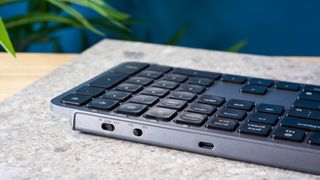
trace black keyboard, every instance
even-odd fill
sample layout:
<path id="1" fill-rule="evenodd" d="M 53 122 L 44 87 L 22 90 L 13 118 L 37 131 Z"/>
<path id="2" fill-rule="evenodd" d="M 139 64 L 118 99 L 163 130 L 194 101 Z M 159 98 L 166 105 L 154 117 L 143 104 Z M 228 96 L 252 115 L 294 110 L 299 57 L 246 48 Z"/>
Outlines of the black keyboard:
<path id="1" fill-rule="evenodd" d="M 289 169 L 320 174 L 320 86 L 299 84 L 288 82 L 203 71 L 136 62 L 127 62 L 119 65 L 111 69 L 52 100 L 52 110 L 73 117 L 73 129 L 80 131 L 169 147 L 211 155 L 219 156 Z"/>

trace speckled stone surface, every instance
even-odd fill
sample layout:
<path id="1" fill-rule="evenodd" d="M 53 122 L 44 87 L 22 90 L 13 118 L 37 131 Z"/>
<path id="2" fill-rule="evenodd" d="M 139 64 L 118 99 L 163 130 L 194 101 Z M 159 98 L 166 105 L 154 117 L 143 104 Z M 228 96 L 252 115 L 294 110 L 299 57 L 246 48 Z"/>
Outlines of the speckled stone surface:
<path id="1" fill-rule="evenodd" d="M 118 41 L 105 40 L 83 53 L 80 57 L 75 59 L 17 94 L 0 103 L 0 179 L 138 179 L 273 179 L 320 179 L 320 177 L 302 173 L 235 161 L 153 146 L 79 133 L 71 130 L 69 119 L 60 117 L 50 112 L 49 103 L 51 98 L 97 75 L 118 63 L 131 60 L 141 61 L 213 71 L 262 77 L 306 83 L 320 84 L 320 63 L 280 60 L 268 57 L 236 54 L 202 50 Z"/>

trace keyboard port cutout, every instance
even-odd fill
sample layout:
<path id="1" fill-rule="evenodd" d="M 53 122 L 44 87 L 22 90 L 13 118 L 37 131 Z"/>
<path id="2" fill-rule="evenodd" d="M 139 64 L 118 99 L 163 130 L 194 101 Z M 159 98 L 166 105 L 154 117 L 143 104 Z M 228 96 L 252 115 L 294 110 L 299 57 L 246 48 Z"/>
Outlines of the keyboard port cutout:
<path id="1" fill-rule="evenodd" d="M 213 143 L 203 142 L 199 142 L 198 145 L 200 148 L 209 149 L 213 149 L 214 148 L 214 144 Z"/>

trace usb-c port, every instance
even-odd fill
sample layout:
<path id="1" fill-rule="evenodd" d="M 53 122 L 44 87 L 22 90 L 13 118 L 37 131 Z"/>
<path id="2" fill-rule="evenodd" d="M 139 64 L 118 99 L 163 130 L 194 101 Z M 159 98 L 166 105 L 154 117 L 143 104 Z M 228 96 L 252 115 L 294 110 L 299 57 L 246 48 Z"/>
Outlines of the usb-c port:
<path id="1" fill-rule="evenodd" d="M 215 146 L 211 143 L 205 142 L 199 142 L 198 146 L 201 148 L 208 149 L 213 149 L 214 147 Z"/>

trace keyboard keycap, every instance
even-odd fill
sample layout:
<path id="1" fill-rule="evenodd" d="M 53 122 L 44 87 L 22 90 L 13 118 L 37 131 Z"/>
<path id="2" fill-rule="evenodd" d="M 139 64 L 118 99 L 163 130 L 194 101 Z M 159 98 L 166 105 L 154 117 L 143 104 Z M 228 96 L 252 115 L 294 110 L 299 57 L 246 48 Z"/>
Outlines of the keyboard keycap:
<path id="1" fill-rule="evenodd" d="M 243 93 L 247 93 L 254 94 L 264 95 L 267 91 L 267 87 L 254 85 L 246 84 L 248 85 L 244 85 L 241 89 L 240 91 Z"/>
<path id="2" fill-rule="evenodd" d="M 112 88 L 113 87 L 122 81 L 127 78 L 126 76 L 122 74 L 108 73 L 90 83 L 89 84 L 90 86 L 103 88 L 108 89 Z"/>
<path id="3" fill-rule="evenodd" d="M 130 97 L 131 95 L 132 94 L 128 92 L 118 91 L 110 91 L 101 96 L 104 98 L 111 99 L 122 101 L 123 101 Z"/>
<path id="4" fill-rule="evenodd" d="M 123 103 L 125 104 L 121 104 L 117 109 L 116 107 L 116 112 L 119 113 L 124 114 L 137 116 L 142 114 L 147 108 L 147 106 L 145 105 L 133 103 Z"/>
<path id="5" fill-rule="evenodd" d="M 300 129 L 311 131 L 316 131 L 320 132 L 320 121 L 305 119 L 295 118 L 287 117 L 283 119 L 280 124 L 283 126 L 295 128 Z"/>
<path id="6" fill-rule="evenodd" d="M 304 135 L 305 137 L 305 132 L 302 130 L 295 129 L 283 127 L 278 127 L 278 128 L 274 130 L 273 137 L 273 138 L 287 140 L 300 142 L 303 141 Z"/>
<path id="7" fill-rule="evenodd" d="M 299 99 L 297 100 L 293 103 L 294 108 L 295 107 L 297 107 L 309 109 L 318 110 L 320 111 L 320 102 L 311 101 L 300 99 Z"/>
<path id="8" fill-rule="evenodd" d="M 309 138 L 308 141 L 309 144 L 320 145 L 320 133 L 311 133 Z"/>
<path id="9" fill-rule="evenodd" d="M 206 126 L 207 128 L 212 129 L 218 129 L 230 131 L 234 131 L 238 125 L 238 121 L 236 120 L 222 118 L 218 117 L 213 117 L 215 118 L 210 118 L 207 123 Z"/>
<path id="10" fill-rule="evenodd" d="M 187 111 L 191 112 L 204 114 L 209 115 L 211 115 L 216 109 L 216 107 L 214 106 L 209 105 L 205 104 L 198 103 L 195 103 L 191 104 L 189 107 L 188 105 Z"/>
<path id="11" fill-rule="evenodd" d="M 188 92 L 180 91 L 173 91 L 175 92 L 171 92 L 169 96 L 169 98 L 184 100 L 188 101 L 192 101 L 196 96 L 196 95 L 197 94 Z"/>
<path id="12" fill-rule="evenodd" d="M 202 95 L 198 98 L 197 102 L 208 104 L 216 106 L 220 106 L 225 102 L 225 98 L 217 96 L 209 95 Z"/>
<path id="13" fill-rule="evenodd" d="M 288 116 L 295 117 L 297 117 L 309 119 L 320 120 L 320 111 L 311 110 L 307 109 L 299 108 L 291 108 L 288 113 Z"/>
<path id="14" fill-rule="evenodd" d="M 121 64 L 113 69 L 114 72 L 124 74 L 131 75 L 136 73 L 148 66 L 149 65 L 145 63 L 133 62 L 127 62 L 129 63 L 125 63 Z"/>
<path id="15" fill-rule="evenodd" d="M 139 76 L 149 78 L 155 79 L 159 78 L 162 74 L 162 72 L 153 71 L 145 70 L 136 75 Z"/>
<path id="16" fill-rule="evenodd" d="M 196 85 L 188 84 L 185 84 L 181 85 L 179 89 L 180 91 L 184 91 L 194 93 L 200 93 L 204 91 L 205 89 L 205 87 Z"/>
<path id="17" fill-rule="evenodd" d="M 247 112 L 242 110 L 236 109 L 227 108 L 223 108 L 218 111 L 217 116 L 227 118 L 235 119 L 239 120 L 243 120 L 247 113 Z"/>
<path id="18" fill-rule="evenodd" d="M 247 80 L 247 78 L 242 76 L 230 75 L 224 75 L 222 78 L 223 81 L 226 82 L 241 84 L 245 83 Z"/>
<path id="19" fill-rule="evenodd" d="M 248 82 L 250 83 L 248 84 L 255 85 L 263 86 L 267 87 L 271 87 L 273 83 L 273 80 L 262 79 L 258 78 L 250 78 Z"/>
<path id="20" fill-rule="evenodd" d="M 277 123 L 278 119 L 278 116 L 277 115 L 269 114 L 254 112 L 253 113 L 249 115 L 248 120 L 250 122 L 255 122 L 267 124 L 273 125 Z"/>
<path id="21" fill-rule="evenodd" d="M 268 136 L 271 129 L 271 126 L 266 124 L 255 123 L 251 122 L 246 122 L 240 127 L 239 132 L 241 133 L 250 134 L 260 136 Z"/>
<path id="22" fill-rule="evenodd" d="M 320 93 L 320 86 L 308 85 L 307 85 L 302 89 L 306 92 L 309 92 Z"/>
<path id="23" fill-rule="evenodd" d="M 160 72 L 165 73 L 171 70 L 172 68 L 171 67 L 160 65 L 155 64 L 151 65 L 145 70 L 156 71 Z"/>
<path id="24" fill-rule="evenodd" d="M 213 80 L 206 78 L 195 77 L 191 77 L 187 82 L 187 83 L 192 84 L 198 85 L 201 86 L 208 86 L 212 84 L 213 82 Z"/>
<path id="25" fill-rule="evenodd" d="M 216 80 L 220 78 L 221 76 L 221 74 L 217 73 L 210 72 L 204 71 L 198 71 L 189 69 L 179 68 L 175 68 L 174 70 L 173 68 L 173 73 L 185 75 L 197 77 L 201 77 L 208 78 Z"/>
<path id="26" fill-rule="evenodd" d="M 143 86 L 134 84 L 128 83 L 123 83 L 119 85 L 114 89 L 118 90 L 123 91 L 134 93 L 135 93 L 142 89 L 142 87 Z"/>
<path id="27" fill-rule="evenodd" d="M 187 76 L 176 74 L 165 74 L 162 78 L 162 80 L 166 80 L 171 81 L 180 82 L 180 83 L 185 81 L 187 78 Z"/>
<path id="28" fill-rule="evenodd" d="M 284 106 L 276 105 L 266 104 L 262 103 L 262 104 L 257 105 L 256 110 L 258 112 L 267 113 L 279 115 L 283 115 L 282 114 L 284 110 Z"/>
<path id="29" fill-rule="evenodd" d="M 176 115 L 177 111 L 172 109 L 163 108 L 159 107 L 153 107 L 153 108 L 147 111 L 145 115 L 146 118 L 151 119 L 166 121 L 169 121 Z"/>
<path id="30" fill-rule="evenodd" d="M 84 105 L 86 103 L 91 100 L 91 96 L 80 94 L 70 94 L 66 96 L 61 99 L 61 102 L 65 104 L 75 105 L 80 106 Z"/>
<path id="31" fill-rule="evenodd" d="M 187 101 L 172 99 L 165 99 L 161 101 L 158 104 L 158 106 L 166 108 L 170 108 L 180 110 L 185 107 L 185 106 L 187 102 Z"/>
<path id="32" fill-rule="evenodd" d="M 89 86 L 82 86 L 82 87 L 76 90 L 76 93 L 87 95 L 94 97 L 95 97 L 101 94 L 106 90 L 102 88 L 91 87 Z"/>
<path id="33" fill-rule="evenodd" d="M 176 123 L 181 124 L 185 124 L 189 125 L 200 126 L 204 123 L 206 119 L 206 115 L 193 113 L 185 112 L 181 114 L 180 114 L 178 118 L 175 121 Z"/>
<path id="34" fill-rule="evenodd" d="M 232 99 L 230 100 L 226 103 L 226 107 L 231 108 L 246 110 L 248 111 L 252 109 L 254 105 L 254 102 L 250 101 L 240 100 L 236 99 Z"/>
<path id="35" fill-rule="evenodd" d="M 176 88 L 178 85 L 178 83 L 171 81 L 161 80 L 157 80 L 159 81 L 155 81 L 152 85 L 152 86 L 157 87 L 168 89 L 172 90 Z"/>
<path id="36" fill-rule="evenodd" d="M 144 85 L 144 86 L 149 84 L 154 80 L 150 78 L 138 77 L 133 77 L 131 78 L 125 82 L 136 84 L 143 85 Z"/>
<path id="37" fill-rule="evenodd" d="M 314 101 L 320 101 L 320 93 L 308 92 L 303 92 L 299 95 L 299 99 L 302 99 Z"/>
<path id="38" fill-rule="evenodd" d="M 119 102 L 115 100 L 106 99 L 102 98 L 97 98 L 99 99 L 96 99 L 87 104 L 87 107 L 90 108 L 105 110 L 110 110 L 117 106 Z"/>
<path id="39" fill-rule="evenodd" d="M 168 95 L 169 90 L 160 88 L 152 87 L 148 87 L 144 89 L 141 93 L 143 94 L 156 96 L 160 97 L 164 97 L 167 93 Z"/>
<path id="40" fill-rule="evenodd" d="M 128 101 L 141 104 L 151 105 L 155 104 L 158 100 L 159 98 L 154 96 L 144 95 L 138 95 L 134 96 Z"/>
<path id="41" fill-rule="evenodd" d="M 300 85 L 295 83 L 285 82 L 278 82 L 275 87 L 278 89 L 287 90 L 294 91 L 298 91 L 300 89 Z"/>

